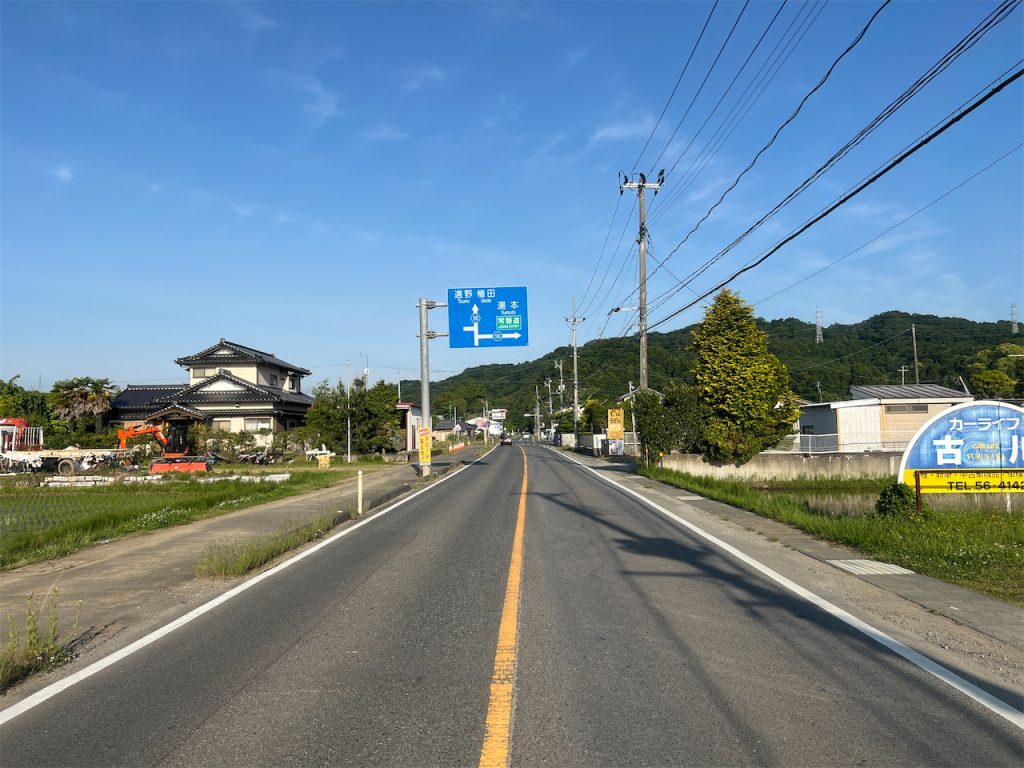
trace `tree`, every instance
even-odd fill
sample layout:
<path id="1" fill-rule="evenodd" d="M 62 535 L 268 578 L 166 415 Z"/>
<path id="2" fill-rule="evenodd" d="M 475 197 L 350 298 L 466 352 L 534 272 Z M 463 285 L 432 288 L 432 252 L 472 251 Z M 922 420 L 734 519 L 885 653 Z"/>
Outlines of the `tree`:
<path id="1" fill-rule="evenodd" d="M 94 416 L 96 427 L 102 423 L 102 417 L 111 407 L 111 402 L 117 391 L 108 378 L 98 379 L 90 377 L 76 377 L 71 379 L 54 382 L 49 398 L 52 411 L 60 418 L 68 421 L 72 432 L 76 430 L 84 416 Z"/>
<path id="2" fill-rule="evenodd" d="M 655 391 L 648 389 L 636 392 L 633 396 L 633 405 L 639 437 L 642 447 L 642 455 L 645 463 L 653 463 L 662 455 L 668 453 L 679 445 L 682 430 L 676 420 L 674 411 L 666 407 L 660 395 Z"/>
<path id="3" fill-rule="evenodd" d="M 696 358 L 694 378 L 703 420 L 703 433 L 699 442 L 700 450 L 706 457 L 716 461 L 745 462 L 759 452 L 775 444 L 788 433 L 799 415 L 796 397 L 789 389 L 787 368 L 767 349 L 767 334 L 757 328 L 751 306 L 730 290 L 724 289 L 718 295 L 693 333 L 692 347 Z"/>
<path id="4" fill-rule="evenodd" d="M 370 423 L 368 445 L 370 451 L 397 450 L 402 443 L 400 425 L 401 418 L 397 408 L 398 399 L 397 386 L 381 380 L 366 392 L 366 414 Z"/>
<path id="5" fill-rule="evenodd" d="M 976 397 L 982 399 L 1003 398 L 1012 397 L 1014 393 L 1016 382 L 1002 370 L 990 369 L 974 375 L 971 379 L 972 389 Z"/>
<path id="6" fill-rule="evenodd" d="M 698 389 L 693 385 L 671 382 L 665 387 L 664 407 L 669 412 L 672 425 L 677 432 L 674 447 L 686 453 L 698 451 L 703 437 L 703 424 Z"/>
<path id="7" fill-rule="evenodd" d="M 304 437 L 316 445 L 323 444 L 330 446 L 331 450 L 344 451 L 347 443 L 347 395 L 343 384 L 339 381 L 336 386 L 332 388 L 325 379 L 313 388 L 313 402 L 305 415 Z"/>

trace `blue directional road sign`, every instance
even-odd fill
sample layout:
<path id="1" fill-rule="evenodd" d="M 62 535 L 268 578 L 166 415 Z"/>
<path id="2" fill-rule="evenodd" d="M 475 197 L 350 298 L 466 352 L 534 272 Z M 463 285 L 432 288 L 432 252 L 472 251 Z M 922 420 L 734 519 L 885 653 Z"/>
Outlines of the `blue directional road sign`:
<path id="1" fill-rule="evenodd" d="M 528 346 L 527 288 L 523 286 L 513 287 L 473 288 L 450 288 L 448 294 L 449 348 Z"/>

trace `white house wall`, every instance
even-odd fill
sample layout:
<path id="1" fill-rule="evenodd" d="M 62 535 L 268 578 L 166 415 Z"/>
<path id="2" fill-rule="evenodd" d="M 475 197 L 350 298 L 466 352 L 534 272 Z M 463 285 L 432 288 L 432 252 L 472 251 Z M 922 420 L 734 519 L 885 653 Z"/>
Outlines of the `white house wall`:
<path id="1" fill-rule="evenodd" d="M 877 445 L 881 443 L 882 436 L 881 409 L 877 403 L 852 407 L 842 408 L 835 411 L 838 420 L 839 450 L 843 452 L 860 452 L 865 450 L 865 445 Z"/>

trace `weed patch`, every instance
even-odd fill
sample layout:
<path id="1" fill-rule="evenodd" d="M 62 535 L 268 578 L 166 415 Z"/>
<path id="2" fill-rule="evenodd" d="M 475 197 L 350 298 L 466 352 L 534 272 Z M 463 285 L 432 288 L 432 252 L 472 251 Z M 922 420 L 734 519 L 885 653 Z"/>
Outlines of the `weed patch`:
<path id="1" fill-rule="evenodd" d="M 308 542 L 321 537 L 332 527 L 332 515 L 321 515 L 310 523 L 299 528 L 255 539 L 241 543 L 214 543 L 209 547 L 197 566 L 196 572 L 197 578 L 227 578 L 243 575 L 266 564 L 278 556 Z"/>
<path id="2" fill-rule="evenodd" d="M 27 606 L 23 637 L 19 623 L 12 614 L 7 617 L 7 637 L 0 658 L 0 693 L 4 692 L 18 682 L 36 672 L 52 670 L 72 659 L 70 647 L 77 630 L 79 619 L 78 612 L 66 639 L 60 641 L 58 634 L 58 591 L 56 587 L 50 593 L 47 601 L 45 633 L 41 631 L 39 607 L 36 603 L 34 594 L 29 594 L 26 599 Z"/>
<path id="3" fill-rule="evenodd" d="M 882 514 L 836 515 L 816 509 L 808 500 L 781 492 L 786 484 L 777 484 L 778 493 L 768 493 L 740 482 L 715 480 L 657 468 L 639 470 L 645 476 L 787 524 L 823 539 L 853 547 L 872 558 L 900 565 L 919 573 L 976 590 L 1011 603 L 1024 604 L 1024 524 L 1024 512 L 970 507 L 930 510 L 922 517 L 912 514 Z"/>

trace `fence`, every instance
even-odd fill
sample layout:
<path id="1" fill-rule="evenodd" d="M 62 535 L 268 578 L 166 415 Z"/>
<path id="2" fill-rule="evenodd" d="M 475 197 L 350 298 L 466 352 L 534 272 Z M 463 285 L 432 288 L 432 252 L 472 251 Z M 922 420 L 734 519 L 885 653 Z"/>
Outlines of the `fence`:
<path id="1" fill-rule="evenodd" d="M 903 452 L 916 431 L 891 431 L 883 434 L 873 433 L 800 434 L 789 435 L 768 452 L 809 454 L 828 453 Z"/>

